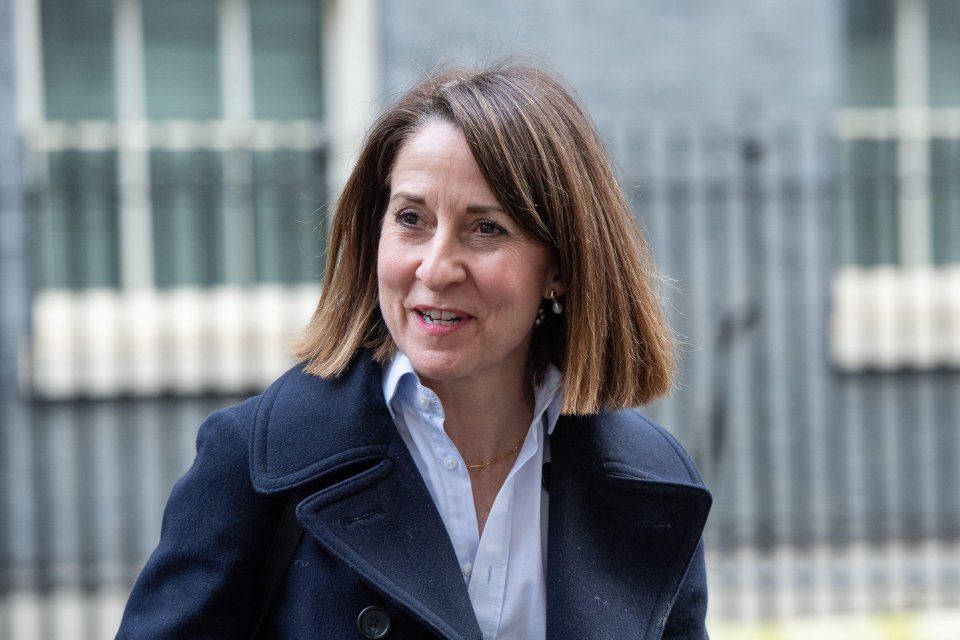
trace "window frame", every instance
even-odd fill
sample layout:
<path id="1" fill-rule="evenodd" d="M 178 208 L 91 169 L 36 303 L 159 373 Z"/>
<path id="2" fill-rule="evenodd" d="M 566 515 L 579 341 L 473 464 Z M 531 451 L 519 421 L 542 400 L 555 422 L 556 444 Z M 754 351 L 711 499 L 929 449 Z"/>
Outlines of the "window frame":
<path id="1" fill-rule="evenodd" d="M 894 93 L 896 104 L 886 108 L 843 108 L 837 113 L 836 132 L 840 141 L 895 141 L 896 148 L 898 191 L 897 212 L 898 236 L 898 262 L 879 266 L 843 265 L 834 273 L 831 285 L 830 354 L 834 366 L 842 372 L 920 370 L 960 366 L 960 264 L 934 265 L 932 214 L 931 143 L 934 138 L 960 139 L 960 108 L 931 107 L 929 82 L 930 62 L 928 0 L 894 0 Z"/>
<path id="2" fill-rule="evenodd" d="M 116 289 L 79 290 L 47 289 L 34 292 L 30 355 L 23 359 L 24 378 L 34 397 L 57 399 L 202 392 L 235 393 L 256 389 L 291 363 L 285 343 L 308 318 L 318 291 L 318 282 L 282 287 L 256 284 L 240 252 L 227 256 L 228 283 L 214 288 L 184 287 L 162 291 L 155 287 L 150 152 L 156 149 L 184 149 L 185 141 L 200 139 L 206 147 L 224 151 L 224 186 L 250 180 L 251 164 L 241 151 L 323 147 L 326 154 L 326 179 L 332 202 L 346 180 L 358 142 L 378 107 L 380 61 L 375 0 L 316 0 L 323 20 L 318 27 L 323 65 L 323 121 L 305 120 L 277 121 L 255 119 L 249 0 L 218 0 L 221 118 L 202 121 L 150 121 L 147 117 L 141 0 L 113 0 L 116 121 L 47 121 L 45 104 L 40 0 L 13 0 L 19 132 L 23 141 L 26 180 L 49 184 L 48 152 L 66 149 L 116 150 L 120 229 L 120 286 Z M 186 352 L 199 333 L 218 331 L 207 320 L 232 314 L 253 318 L 249 324 L 226 323 L 224 340 L 207 340 L 214 345 L 202 353 L 234 365 L 243 375 L 228 375 L 229 369 L 205 366 L 201 357 L 173 376 L 157 363 L 165 362 L 164 351 Z M 240 194 L 225 192 L 224 236 L 227 246 L 248 247 L 254 232 L 251 203 Z M 157 322 L 136 323 L 133 309 L 153 309 L 161 317 L 178 318 L 177 309 L 196 311 L 196 326 L 173 331 Z M 266 300 L 282 319 L 274 320 L 262 312 Z M 133 349 L 132 354 L 106 345 L 112 339 Z M 258 334 L 253 343 L 233 337 Z"/>
<path id="3" fill-rule="evenodd" d="M 897 205 L 898 239 L 898 265 L 906 267 L 932 265 L 933 248 L 930 180 L 912 180 L 913 175 L 930 176 L 930 138 L 944 133 L 955 135 L 957 130 L 954 121 L 956 109 L 932 109 L 929 99 L 929 41 L 927 0 L 894 0 L 894 93 L 896 104 L 888 108 L 844 108 L 839 110 L 836 128 L 839 138 L 844 141 L 867 140 L 893 140 L 897 142 L 897 175 L 899 183 L 910 187 L 900 189 Z"/>

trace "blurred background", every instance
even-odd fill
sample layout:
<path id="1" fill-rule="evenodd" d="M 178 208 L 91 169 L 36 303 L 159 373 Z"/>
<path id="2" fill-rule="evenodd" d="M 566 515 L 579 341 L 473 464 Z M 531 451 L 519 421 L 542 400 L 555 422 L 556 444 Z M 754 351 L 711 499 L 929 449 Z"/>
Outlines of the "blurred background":
<path id="1" fill-rule="evenodd" d="M 681 377 L 674 396 L 647 409 L 693 452 L 716 499 L 706 535 L 711 585 L 710 629 L 714 639 L 960 639 L 960 0 L 674 0 L 487 0 L 0 0 L 0 640 L 106 639 L 114 635 L 127 591 L 159 535 L 161 512 L 172 483 L 192 461 L 196 429 L 210 411 L 257 392 L 291 363 L 283 348 L 308 317 L 318 293 L 327 215 L 369 121 L 396 93 L 436 64 L 489 62 L 507 54 L 535 56 L 568 78 L 598 123 L 663 273 L 671 318 L 683 345 Z"/>

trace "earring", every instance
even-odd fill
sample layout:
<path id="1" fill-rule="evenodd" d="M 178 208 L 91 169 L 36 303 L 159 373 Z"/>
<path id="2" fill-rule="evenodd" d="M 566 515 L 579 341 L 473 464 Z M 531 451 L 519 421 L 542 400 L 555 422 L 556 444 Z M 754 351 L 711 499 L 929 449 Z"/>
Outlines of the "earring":
<path id="1" fill-rule="evenodd" d="M 535 327 L 539 327 L 543 321 L 545 316 L 544 311 L 542 307 L 539 307 L 537 315 L 535 321 Z"/>
<path id="2" fill-rule="evenodd" d="M 559 315 L 563 312 L 563 306 L 556 298 L 556 293 L 554 290 L 550 290 L 549 297 L 552 302 L 552 310 L 554 314 Z"/>

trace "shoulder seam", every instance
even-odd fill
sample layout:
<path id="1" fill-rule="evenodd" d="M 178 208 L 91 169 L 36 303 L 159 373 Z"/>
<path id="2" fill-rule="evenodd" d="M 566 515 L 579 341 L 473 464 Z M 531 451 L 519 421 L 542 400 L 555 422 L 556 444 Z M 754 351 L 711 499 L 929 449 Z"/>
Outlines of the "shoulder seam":
<path id="1" fill-rule="evenodd" d="M 700 485 L 705 485 L 690 456 L 674 435 L 663 427 L 644 416 L 637 408 L 630 411 L 660 436 L 663 440 L 669 444 L 683 465 L 688 475 L 689 480 Z"/>

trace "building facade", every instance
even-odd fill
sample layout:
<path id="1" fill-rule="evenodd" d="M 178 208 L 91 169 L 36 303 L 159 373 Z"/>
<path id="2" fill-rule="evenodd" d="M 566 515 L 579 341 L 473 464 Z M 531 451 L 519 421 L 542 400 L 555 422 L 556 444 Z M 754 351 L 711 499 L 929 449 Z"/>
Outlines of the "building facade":
<path id="1" fill-rule="evenodd" d="M 192 459 L 195 432 L 206 413 L 259 390 L 291 362 L 282 348 L 310 314 L 322 270 L 324 222 L 368 122 L 398 91 L 437 66 L 474 65 L 514 55 L 558 70 L 579 93 L 606 140 L 661 270 L 664 295 L 681 347 L 681 377 L 674 395 L 647 409 L 692 450 L 717 498 L 708 531 L 715 622 L 816 613 L 960 606 L 960 166 L 960 16 L 952 0 L 862 0 L 717 3 L 544 0 L 434 3 L 421 0 L 164 0 L 0 0 L 0 608 L 0 638 L 21 638 L 37 626 L 66 639 L 79 622 L 87 637 L 108 637 L 124 593 L 157 539 L 162 506 L 171 485 Z"/>

